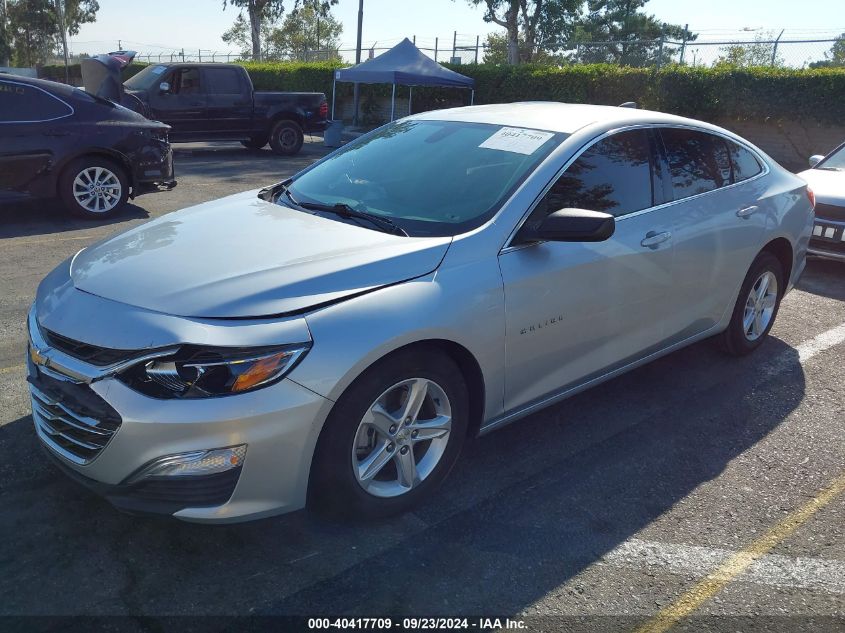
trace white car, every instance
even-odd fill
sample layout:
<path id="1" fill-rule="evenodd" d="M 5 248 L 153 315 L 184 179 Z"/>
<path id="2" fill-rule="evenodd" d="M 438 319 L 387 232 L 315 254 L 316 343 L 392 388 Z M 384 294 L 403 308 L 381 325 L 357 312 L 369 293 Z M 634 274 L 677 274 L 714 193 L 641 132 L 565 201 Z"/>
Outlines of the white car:
<path id="1" fill-rule="evenodd" d="M 816 204 L 815 209 L 816 219 L 808 253 L 810 254 L 845 262 L 845 142 L 826 156 L 814 155 L 808 160 L 812 168 L 797 174 L 808 183 L 815 196 Z"/>

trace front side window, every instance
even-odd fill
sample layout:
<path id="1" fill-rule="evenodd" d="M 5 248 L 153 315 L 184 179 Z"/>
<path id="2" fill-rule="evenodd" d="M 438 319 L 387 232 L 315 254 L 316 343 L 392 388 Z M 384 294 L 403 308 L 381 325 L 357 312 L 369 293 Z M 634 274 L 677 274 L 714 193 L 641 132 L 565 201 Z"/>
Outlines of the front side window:
<path id="1" fill-rule="evenodd" d="M 191 95 L 200 93 L 200 73 L 198 68 L 180 68 L 175 71 L 173 78 L 173 84 L 171 89 L 174 94 Z"/>
<path id="2" fill-rule="evenodd" d="M 609 213 L 617 217 L 653 206 L 651 155 L 648 133 L 644 130 L 633 130 L 612 135 L 596 143 L 585 151 L 554 184 L 538 207 L 539 217 L 564 208 L 576 208 Z"/>
<path id="3" fill-rule="evenodd" d="M 71 115 L 74 111 L 66 103 L 40 88 L 27 84 L 11 81 L 0 80 L 0 122 L 11 123 L 11 122 L 22 123 L 51 121 Z"/>
<path id="4" fill-rule="evenodd" d="M 291 182 L 288 189 L 296 202 L 326 205 L 348 205 L 355 209 L 388 218 L 412 236 L 436 236 L 455 235 L 476 228 L 493 216 L 507 197 L 564 138 L 564 134 L 495 125 L 454 121 L 402 120 L 388 125 L 346 146 Z M 278 201 L 283 204 L 293 203 L 284 195 Z"/>
<path id="5" fill-rule="evenodd" d="M 730 141 L 726 141 L 729 150 L 734 176 L 733 182 L 740 182 L 746 180 L 755 176 L 762 172 L 762 167 L 754 154 L 747 149 L 737 144 Z"/>
<path id="6" fill-rule="evenodd" d="M 237 95 L 241 94 L 240 75 L 236 69 L 230 68 L 205 68 L 205 75 L 207 86 L 207 92 L 210 94 L 233 94 Z"/>
<path id="7" fill-rule="evenodd" d="M 661 132 L 671 175 L 674 199 L 677 200 L 717 189 L 731 183 L 731 165 L 726 142 L 720 137 L 704 132 L 679 128 L 663 128 Z"/>

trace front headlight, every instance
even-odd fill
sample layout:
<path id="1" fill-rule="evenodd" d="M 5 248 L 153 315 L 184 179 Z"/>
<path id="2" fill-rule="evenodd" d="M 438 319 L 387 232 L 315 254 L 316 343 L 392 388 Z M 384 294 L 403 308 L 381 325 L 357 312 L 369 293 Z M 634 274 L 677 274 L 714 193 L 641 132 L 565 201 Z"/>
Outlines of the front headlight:
<path id="1" fill-rule="evenodd" d="M 130 387 L 147 395 L 160 398 L 193 398 L 229 395 L 246 392 L 276 382 L 292 369 L 310 347 L 309 343 L 274 347 L 244 349 L 185 346 L 172 355 L 140 363 L 121 373 L 118 378 Z"/>

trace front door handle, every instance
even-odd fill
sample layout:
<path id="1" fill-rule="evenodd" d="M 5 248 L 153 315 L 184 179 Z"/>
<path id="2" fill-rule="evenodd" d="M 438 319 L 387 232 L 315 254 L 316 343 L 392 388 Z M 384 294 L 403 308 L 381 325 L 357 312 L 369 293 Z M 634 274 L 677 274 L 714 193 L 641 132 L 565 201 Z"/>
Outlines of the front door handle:
<path id="1" fill-rule="evenodd" d="M 668 241 L 671 237 L 671 232 L 666 231 L 657 233 L 653 231 L 649 231 L 641 242 L 641 246 L 653 249 L 655 249 L 662 243 Z"/>
<path id="2" fill-rule="evenodd" d="M 748 207 L 741 209 L 736 212 L 737 217 L 741 218 L 746 219 L 753 215 L 758 209 L 757 205 L 753 205 Z"/>

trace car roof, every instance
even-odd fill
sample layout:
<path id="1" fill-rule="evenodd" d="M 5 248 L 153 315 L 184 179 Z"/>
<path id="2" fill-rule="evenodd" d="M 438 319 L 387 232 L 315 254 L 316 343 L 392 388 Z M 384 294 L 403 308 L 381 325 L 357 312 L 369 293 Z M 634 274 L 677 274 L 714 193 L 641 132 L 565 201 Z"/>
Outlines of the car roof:
<path id="1" fill-rule="evenodd" d="M 415 115 L 411 118 L 425 120 L 444 120 L 485 123 L 496 125 L 537 129 L 570 134 L 589 125 L 601 123 L 610 129 L 616 126 L 642 124 L 664 124 L 687 125 L 724 132 L 721 128 L 699 121 L 665 113 L 626 107 L 584 104 L 574 104 L 554 102 L 519 102 L 511 103 L 473 106 L 431 111 Z"/>
<path id="2" fill-rule="evenodd" d="M 47 80 L 0 72 L 0 80 L 9 81 L 32 85 L 41 89 L 55 93 L 61 96 L 66 96 L 71 94 L 76 88 L 70 85 L 54 81 Z"/>

